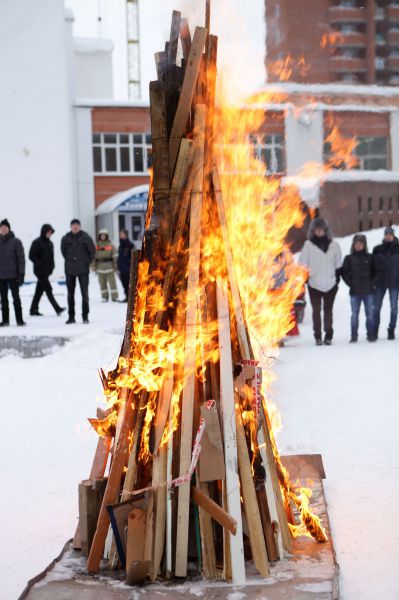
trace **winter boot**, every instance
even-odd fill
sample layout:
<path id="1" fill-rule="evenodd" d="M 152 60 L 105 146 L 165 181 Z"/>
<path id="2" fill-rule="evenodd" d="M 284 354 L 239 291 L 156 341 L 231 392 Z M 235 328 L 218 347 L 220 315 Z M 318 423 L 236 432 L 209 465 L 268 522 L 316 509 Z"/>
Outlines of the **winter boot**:
<path id="1" fill-rule="evenodd" d="M 395 330 L 391 328 L 388 328 L 388 338 L 386 339 L 391 340 L 395 340 Z"/>
<path id="2" fill-rule="evenodd" d="M 17 326 L 26 326 L 26 322 L 25 322 L 22 320 L 18 320 L 17 322 Z"/>
<path id="3" fill-rule="evenodd" d="M 326 335 L 324 339 L 324 340 L 323 344 L 328 346 L 332 345 L 332 337 L 328 335 Z"/>
<path id="4" fill-rule="evenodd" d="M 38 311 L 40 310 L 36 309 L 32 310 L 31 308 L 30 312 L 30 316 L 43 316 L 43 314 Z"/>
<path id="5" fill-rule="evenodd" d="M 357 335 L 352 335 L 350 341 L 350 343 L 357 343 L 358 339 Z"/>
<path id="6" fill-rule="evenodd" d="M 59 316 L 67 309 L 64 307 L 59 307 L 56 311 L 57 316 Z"/>
<path id="7" fill-rule="evenodd" d="M 9 309 L 3 306 L 2 309 L 2 321 L 0 324 L 1 327 L 9 326 Z"/>
<path id="8" fill-rule="evenodd" d="M 322 344 L 322 338 L 320 337 L 315 337 L 315 342 L 317 346 L 321 346 Z"/>
<path id="9" fill-rule="evenodd" d="M 74 317 L 70 316 L 66 322 L 66 324 L 75 324 L 76 322 Z"/>

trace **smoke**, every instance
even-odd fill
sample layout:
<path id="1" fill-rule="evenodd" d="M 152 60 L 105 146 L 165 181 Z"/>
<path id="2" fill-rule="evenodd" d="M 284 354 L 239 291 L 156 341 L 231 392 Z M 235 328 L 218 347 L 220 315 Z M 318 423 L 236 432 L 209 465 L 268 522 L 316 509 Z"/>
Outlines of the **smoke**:
<path id="1" fill-rule="evenodd" d="M 219 93 L 223 88 L 223 94 L 231 101 L 238 101 L 248 96 L 258 89 L 265 82 L 265 68 L 264 64 L 265 48 L 265 39 L 264 0 L 250 0 L 246 3 L 241 0 L 211 0 L 211 33 L 218 35 L 218 71 Z M 162 49 L 169 36 L 172 10 L 179 10 L 189 21 L 191 31 L 193 36 L 195 26 L 204 26 L 205 18 L 205 0 L 141 0 L 140 7 L 142 18 L 149 14 L 141 28 L 142 53 L 147 53 L 142 57 L 153 73 L 153 52 Z M 151 39 L 151 47 L 148 43 Z"/>

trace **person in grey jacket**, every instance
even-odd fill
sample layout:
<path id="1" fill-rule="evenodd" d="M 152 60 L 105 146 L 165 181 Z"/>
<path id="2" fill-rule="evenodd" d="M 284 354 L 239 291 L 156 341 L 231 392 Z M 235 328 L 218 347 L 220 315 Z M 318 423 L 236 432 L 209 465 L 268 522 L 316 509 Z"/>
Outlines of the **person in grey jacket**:
<path id="1" fill-rule="evenodd" d="M 95 255 L 95 246 L 91 237 L 85 232 L 81 230 L 81 225 L 78 219 L 71 220 L 71 231 L 64 235 L 61 241 L 61 251 L 65 261 L 65 271 L 68 294 L 68 311 L 69 317 L 66 323 L 71 324 L 75 323 L 75 294 L 76 282 L 78 279 L 82 297 L 82 315 L 83 323 L 88 323 L 89 305 L 89 296 L 88 292 L 90 267 Z"/>
<path id="2" fill-rule="evenodd" d="M 321 313 L 323 305 L 324 317 L 324 344 L 331 345 L 333 337 L 333 305 L 338 289 L 342 259 L 342 254 L 339 244 L 333 240 L 331 231 L 326 220 L 319 217 L 311 222 L 308 234 L 308 239 L 305 243 L 300 256 L 299 262 L 307 268 L 309 274 L 308 289 L 313 312 L 313 326 L 316 345 L 322 345 L 322 331 Z"/>
<path id="3" fill-rule="evenodd" d="M 22 326 L 26 324 L 23 320 L 22 307 L 19 292 L 19 287 L 24 283 L 25 271 L 25 257 L 22 242 L 15 236 L 7 219 L 3 219 L 0 223 L 0 292 L 1 300 L 2 320 L 0 326 L 4 327 L 9 325 L 9 313 L 8 290 L 12 293 L 15 314 L 17 325 Z"/>

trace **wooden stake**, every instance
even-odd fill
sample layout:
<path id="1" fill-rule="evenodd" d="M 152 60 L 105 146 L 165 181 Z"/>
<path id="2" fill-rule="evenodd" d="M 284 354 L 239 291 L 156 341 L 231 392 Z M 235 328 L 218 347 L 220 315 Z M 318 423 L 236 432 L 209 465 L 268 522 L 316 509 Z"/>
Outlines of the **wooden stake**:
<path id="1" fill-rule="evenodd" d="M 196 350 L 196 331 L 195 326 L 197 314 L 197 300 L 196 296 L 199 284 L 200 238 L 200 231 L 202 200 L 203 170 L 203 157 L 205 122 L 205 106 L 197 105 L 195 111 L 194 145 L 198 152 L 195 167 L 194 191 L 191 196 L 189 260 L 188 269 L 186 326 L 184 371 L 185 375 L 185 384 L 183 392 L 181 424 L 180 459 L 180 477 L 188 472 L 191 463 L 193 411 L 195 384 Z M 179 487 L 175 575 L 179 577 L 186 577 L 187 571 L 188 529 L 189 519 L 190 481 Z"/>
<path id="2" fill-rule="evenodd" d="M 178 45 L 178 41 L 180 32 L 181 14 L 179 11 L 174 10 L 172 14 L 172 20 L 171 24 L 170 37 L 168 49 L 168 59 L 169 65 L 176 65 L 176 61 Z"/>
<path id="3" fill-rule="evenodd" d="M 231 339 L 230 331 L 229 310 L 226 281 L 217 279 L 217 300 L 220 360 L 220 384 L 221 406 L 225 451 L 227 507 L 228 512 L 237 522 L 237 534 L 233 536 L 229 534 L 232 580 L 234 584 L 245 584 L 245 570 L 240 495 L 240 488 L 237 461 L 237 448 L 234 391 L 232 368 Z"/>
<path id="4" fill-rule="evenodd" d="M 195 486 L 192 486 L 191 493 L 193 501 L 205 510 L 212 518 L 233 535 L 236 535 L 237 531 L 237 522 L 221 507 L 209 497 L 209 494 L 205 494 L 201 489 Z"/>

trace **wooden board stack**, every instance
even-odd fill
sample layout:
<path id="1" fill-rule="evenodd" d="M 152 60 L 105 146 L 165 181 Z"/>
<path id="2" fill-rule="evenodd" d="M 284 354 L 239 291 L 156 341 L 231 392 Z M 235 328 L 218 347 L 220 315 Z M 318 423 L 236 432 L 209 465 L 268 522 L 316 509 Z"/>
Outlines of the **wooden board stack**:
<path id="1" fill-rule="evenodd" d="M 153 145 L 153 175 L 142 251 L 133 253 L 125 335 L 117 370 L 100 375 L 111 405 L 90 421 L 101 435 L 90 477 L 94 483 L 108 472 L 93 539 L 80 539 L 79 527 L 75 535 L 74 546 L 88 549 L 87 571 L 98 572 L 111 525 L 113 541 L 108 552 L 110 567 L 125 567 L 128 582 L 202 574 L 203 578 L 245 582 L 245 561 L 250 558 L 262 577 L 269 576 L 269 564 L 293 550 L 288 522 L 292 515 L 283 502 L 280 486 L 284 476 L 274 458 L 266 409 L 259 392 L 259 372 L 252 352 L 235 273 L 220 182 L 213 147 L 217 38 L 209 33 L 209 5 L 207 1 L 206 27 L 196 27 L 192 38 L 187 21 L 174 10 L 170 38 L 163 51 L 156 54 L 158 80 L 150 83 L 151 120 Z M 205 246 L 210 232 L 221 241 L 212 262 L 219 267 L 213 278 L 206 267 Z M 173 341 L 181 340 L 182 359 L 163 359 L 167 347 L 156 344 L 163 334 Z M 86 479 L 80 505 L 89 509 L 91 530 L 99 493 L 88 495 Z M 148 384 L 139 381 L 137 360 L 153 361 Z M 81 531 L 88 531 L 86 512 L 80 511 Z M 182 57 L 180 66 L 176 65 L 180 39 Z M 161 301 L 155 299 L 155 289 L 162 290 Z M 142 332 L 148 332 L 145 344 Z"/>

